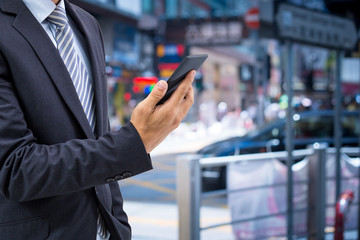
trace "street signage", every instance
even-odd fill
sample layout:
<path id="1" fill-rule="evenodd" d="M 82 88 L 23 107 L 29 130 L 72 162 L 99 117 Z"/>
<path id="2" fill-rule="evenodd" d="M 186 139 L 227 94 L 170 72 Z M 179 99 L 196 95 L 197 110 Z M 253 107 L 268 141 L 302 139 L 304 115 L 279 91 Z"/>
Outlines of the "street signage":
<path id="1" fill-rule="evenodd" d="M 185 34 L 185 40 L 186 44 L 193 45 L 208 45 L 229 44 L 239 44 L 243 37 L 242 32 L 243 34 L 243 24 L 239 21 L 231 21 L 225 22 L 204 22 L 197 24 L 191 24 L 186 27 Z"/>
<path id="2" fill-rule="evenodd" d="M 259 29 L 260 25 L 260 19 L 259 12 L 259 8 L 255 7 L 251 8 L 246 12 L 246 13 L 244 17 L 244 21 L 246 26 L 250 29 L 254 29 L 255 30 Z"/>
<path id="3" fill-rule="evenodd" d="M 352 50 L 354 48 L 357 41 L 357 33 L 355 25 L 353 21 L 347 18 L 337 16 L 306 9 L 288 4 L 282 3 L 278 5 L 275 22 L 277 29 L 277 33 L 278 37 L 320 46 L 324 47 L 348 50 Z"/>
<path id="4" fill-rule="evenodd" d="M 248 38 L 249 29 L 244 26 L 244 18 L 236 16 L 237 17 L 225 17 L 199 18 L 177 19 L 172 19 L 166 20 L 166 23 L 164 31 L 164 41 L 168 43 L 180 43 L 189 46 L 204 46 L 235 45 L 240 44 L 242 40 Z"/>

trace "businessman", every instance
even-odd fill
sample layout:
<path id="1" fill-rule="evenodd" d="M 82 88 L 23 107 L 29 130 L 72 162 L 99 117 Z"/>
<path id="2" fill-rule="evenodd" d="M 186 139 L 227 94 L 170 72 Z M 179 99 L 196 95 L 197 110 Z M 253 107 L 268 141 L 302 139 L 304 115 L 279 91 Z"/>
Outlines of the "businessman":
<path id="1" fill-rule="evenodd" d="M 127 178 L 151 169 L 152 165 L 149 153 L 173 130 L 177 127 L 188 111 L 193 103 L 193 90 L 191 86 L 195 72 L 190 72 L 171 98 L 162 105 L 155 106 L 165 93 L 167 88 L 166 82 L 160 80 L 148 97 L 135 108 L 130 123 L 117 131 L 109 132 L 109 125 L 107 113 L 106 78 L 103 42 L 98 24 L 94 18 L 78 7 L 65 0 L 0 0 L 0 239 L 131 239 L 131 231 L 126 214 L 123 209 L 123 201 L 117 181 Z"/>

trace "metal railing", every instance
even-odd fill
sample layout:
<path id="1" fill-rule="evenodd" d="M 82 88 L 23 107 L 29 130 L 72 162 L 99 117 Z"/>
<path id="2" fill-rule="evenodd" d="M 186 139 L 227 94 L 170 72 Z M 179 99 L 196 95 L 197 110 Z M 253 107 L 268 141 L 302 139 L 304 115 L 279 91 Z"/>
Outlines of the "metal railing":
<path id="1" fill-rule="evenodd" d="M 274 214 L 257 216 L 253 218 L 218 223 L 204 227 L 200 227 L 200 209 L 202 204 L 202 200 L 206 198 L 226 195 L 235 192 L 226 189 L 210 192 L 202 192 L 202 171 L 204 168 L 226 166 L 231 163 L 235 163 L 243 161 L 254 161 L 276 159 L 287 162 L 288 156 L 287 152 L 274 152 L 223 157 L 203 158 L 197 155 L 185 155 L 177 160 L 176 174 L 177 184 L 177 199 L 179 211 L 179 240 L 199 240 L 201 231 L 228 225 L 268 218 L 279 215 L 283 215 L 292 218 L 295 212 L 307 212 L 307 237 L 309 239 L 324 239 L 325 235 L 324 230 L 326 226 L 325 221 L 325 209 L 330 206 L 326 205 L 325 185 L 327 180 L 325 166 L 326 158 L 327 154 L 335 154 L 336 150 L 321 144 L 312 148 L 301 150 L 293 150 L 292 159 L 299 160 L 309 156 L 308 181 L 292 182 L 294 184 L 307 184 L 308 188 L 307 192 L 308 198 L 308 207 L 300 209 L 296 209 L 287 207 L 286 211 Z M 360 156 L 359 148 L 342 148 L 341 151 L 350 156 Z M 274 185 L 266 185 L 257 187 L 264 188 L 277 187 Z M 277 185 L 287 186 L 288 181 Z M 235 191 L 243 191 L 247 189 L 243 188 Z M 287 239 L 293 239 L 293 236 L 287 236 Z"/>

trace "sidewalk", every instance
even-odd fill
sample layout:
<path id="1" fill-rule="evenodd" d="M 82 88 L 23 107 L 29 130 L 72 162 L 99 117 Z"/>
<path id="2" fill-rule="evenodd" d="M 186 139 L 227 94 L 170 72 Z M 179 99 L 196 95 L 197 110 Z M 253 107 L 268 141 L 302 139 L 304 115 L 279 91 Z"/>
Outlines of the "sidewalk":
<path id="1" fill-rule="evenodd" d="M 124 208 L 128 215 L 130 224 L 132 225 L 133 240 L 178 240 L 178 212 L 176 204 L 153 203 L 143 202 L 125 201 Z M 230 219 L 230 214 L 228 209 L 211 207 L 203 207 L 201 210 L 201 216 L 202 220 L 201 225 L 203 227 L 222 222 L 228 222 Z M 201 239 L 214 240 L 234 240 L 230 226 L 224 226 L 226 227 L 221 227 L 210 230 L 205 230 L 201 232 Z"/>

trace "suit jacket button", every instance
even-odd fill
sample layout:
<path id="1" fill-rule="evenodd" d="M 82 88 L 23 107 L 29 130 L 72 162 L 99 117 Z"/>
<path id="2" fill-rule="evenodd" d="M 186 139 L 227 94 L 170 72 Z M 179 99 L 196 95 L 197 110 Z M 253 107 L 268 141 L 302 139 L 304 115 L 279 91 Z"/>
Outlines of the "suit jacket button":
<path id="1" fill-rule="evenodd" d="M 121 175 L 125 178 L 132 176 L 132 173 L 130 172 L 125 172 Z"/>
<path id="2" fill-rule="evenodd" d="M 110 177 L 106 179 L 107 184 L 108 183 L 115 182 L 116 181 L 115 178 Z"/>
<path id="3" fill-rule="evenodd" d="M 115 178 L 117 181 L 120 180 L 124 179 L 124 176 L 120 175 L 116 175 Z"/>

